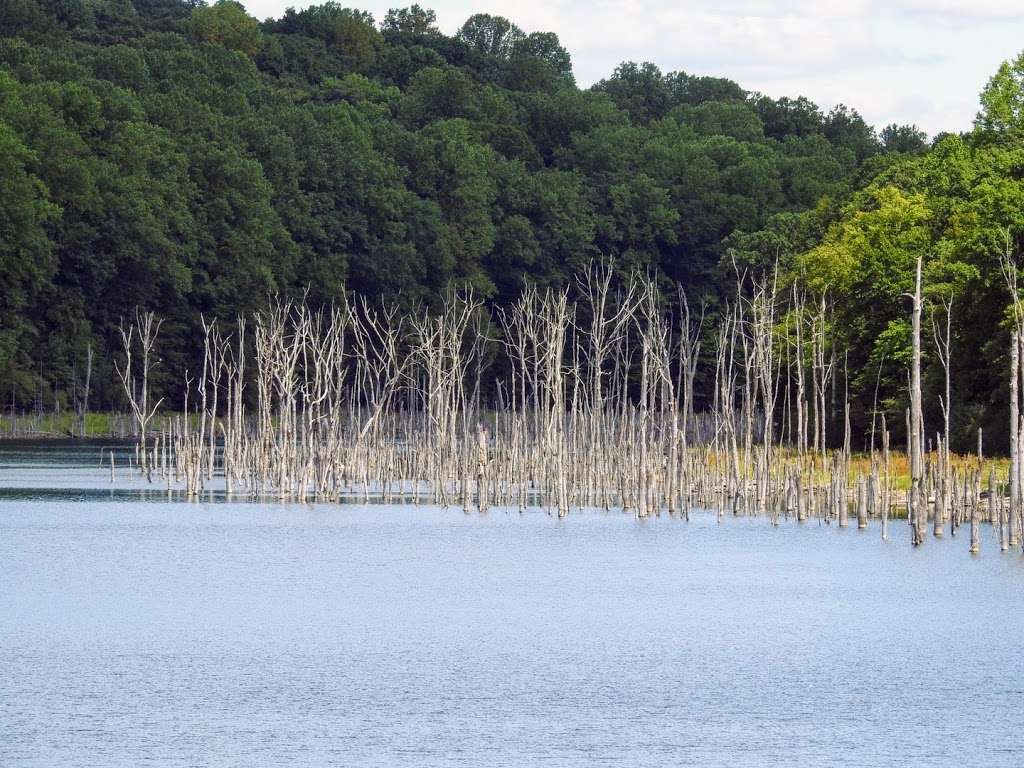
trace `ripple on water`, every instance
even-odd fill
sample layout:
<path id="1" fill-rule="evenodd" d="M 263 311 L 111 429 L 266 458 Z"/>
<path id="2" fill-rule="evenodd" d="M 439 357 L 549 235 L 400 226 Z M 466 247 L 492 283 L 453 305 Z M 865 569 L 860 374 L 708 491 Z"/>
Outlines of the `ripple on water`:
<path id="1" fill-rule="evenodd" d="M 774 528 L 765 519 L 649 519 L 592 511 L 558 520 L 541 512 L 472 514 L 426 506 L 302 505 L 170 502 L 158 492 L 146 503 L 135 486 L 104 497 L 102 470 L 72 457 L 55 466 L 36 458 L 40 489 L 15 492 L 22 469 L 0 464 L 0 613 L 0 766 L 274 765 L 715 766 L 1018 766 L 1024 763 L 1024 666 L 1019 649 L 1024 623 L 1024 562 L 1018 554 L 1002 555 L 986 526 L 981 557 L 968 556 L 966 535 L 911 548 L 905 524 L 893 523 L 887 542 L 878 532 L 788 522 Z M 92 487 L 44 487 L 56 473 Z"/>

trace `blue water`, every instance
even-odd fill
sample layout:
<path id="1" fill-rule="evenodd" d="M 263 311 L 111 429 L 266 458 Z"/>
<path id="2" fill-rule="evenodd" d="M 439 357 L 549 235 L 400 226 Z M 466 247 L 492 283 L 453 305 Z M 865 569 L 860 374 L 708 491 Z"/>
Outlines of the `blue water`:
<path id="1" fill-rule="evenodd" d="M 140 496 L 134 480 L 111 499 L 99 496 L 110 477 L 81 449 L 24 449 L 16 460 L 0 448 L 0 693 L 0 766 L 588 766 L 598 764 L 634 766 L 1019 766 L 1024 764 L 1024 558 L 1001 553 L 986 526 L 980 556 L 969 556 L 966 535 L 928 543 L 915 551 L 904 524 L 894 523 L 885 542 L 879 532 L 743 518 L 718 521 L 710 514 L 640 521 L 620 513 L 582 512 L 560 521 L 540 511 L 473 513 L 423 506 L 192 503 Z M 57 488 L 44 494 L 47 466 Z"/>

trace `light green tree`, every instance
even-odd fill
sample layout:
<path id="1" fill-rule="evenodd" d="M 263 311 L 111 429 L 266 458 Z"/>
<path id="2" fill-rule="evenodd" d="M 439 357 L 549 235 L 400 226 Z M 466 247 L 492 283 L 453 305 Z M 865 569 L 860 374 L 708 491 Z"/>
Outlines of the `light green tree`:
<path id="1" fill-rule="evenodd" d="M 262 34 L 257 20 L 247 14 L 243 6 L 232 0 L 219 0 L 213 6 L 195 8 L 191 16 L 191 29 L 196 38 L 203 42 L 217 44 L 227 48 L 241 52 L 252 57 L 262 48 Z"/>
<path id="2" fill-rule="evenodd" d="M 1024 51 L 1012 61 L 1004 61 L 985 87 L 980 96 L 981 108 L 975 122 L 977 129 L 999 133 L 1017 133 L 1024 130 Z"/>

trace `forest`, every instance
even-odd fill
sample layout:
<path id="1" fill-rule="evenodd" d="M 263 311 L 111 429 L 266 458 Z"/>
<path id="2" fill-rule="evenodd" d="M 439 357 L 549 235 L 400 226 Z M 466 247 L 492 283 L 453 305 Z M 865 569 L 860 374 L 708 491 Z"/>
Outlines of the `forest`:
<path id="1" fill-rule="evenodd" d="M 229 0 L 210 5 L 178 0 L 0 0 L 0 390 L 5 411 L 70 409 L 81 398 L 88 367 L 92 409 L 124 409 L 127 403 L 114 367 L 122 346 L 119 324 L 140 309 L 163 318 L 151 386 L 171 409 L 184 404 L 181 371 L 202 366 L 203 319 L 248 316 L 274 299 L 301 298 L 312 308 L 336 305 L 352 294 L 414 313 L 443 307 L 452 290 L 471 290 L 488 313 L 512 306 L 527 288 L 577 290 L 576 276 L 607 262 L 622 285 L 640 273 L 657 282 L 670 311 L 699 306 L 709 337 L 750 275 L 769 276 L 780 298 L 800 292 L 800 305 L 820 307 L 821 355 L 829 357 L 831 418 L 842 419 L 846 397 L 853 431 L 862 436 L 881 412 L 898 435 L 908 403 L 911 301 L 918 258 L 923 262 L 925 421 L 935 424 L 950 406 L 952 447 L 970 448 L 980 427 L 992 448 L 1006 447 L 1012 319 L 1005 267 L 1020 256 L 1024 232 L 1024 55 L 1000 68 L 983 88 L 976 127 L 968 134 L 927 137 L 912 124 L 873 128 L 847 105 L 825 111 L 800 95 L 772 99 L 719 76 L 661 71 L 655 64 L 625 62 L 589 89 L 576 86 L 569 55 L 554 32 L 526 34 L 508 19 L 477 13 L 452 37 L 439 32 L 433 12 L 414 5 L 379 18 L 329 2 L 260 22 Z M 714 395 L 712 383 L 697 374 L 693 392 L 697 411 Z M 794 322 L 795 312 L 779 309 L 778 324 Z"/>

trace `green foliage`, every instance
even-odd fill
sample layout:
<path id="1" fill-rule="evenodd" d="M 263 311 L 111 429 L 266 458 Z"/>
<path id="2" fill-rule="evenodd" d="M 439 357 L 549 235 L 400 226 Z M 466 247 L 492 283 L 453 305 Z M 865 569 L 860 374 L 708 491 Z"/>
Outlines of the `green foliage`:
<path id="1" fill-rule="evenodd" d="M 636 123 L 645 124 L 666 114 L 673 104 L 672 91 L 667 78 L 663 77 L 659 68 L 650 62 L 646 62 L 640 65 L 634 62 L 624 62 L 618 66 L 611 77 L 596 84 L 594 89 L 608 94 L 619 109 L 624 110 Z"/>
<path id="2" fill-rule="evenodd" d="M 955 441 L 966 447 L 975 439 L 978 426 L 984 428 L 992 446 L 1005 439 L 1004 407 L 1007 334 L 1005 323 L 1008 296 L 999 259 L 1008 255 L 1018 262 L 1024 254 L 1024 146 L 1006 139 L 1014 133 L 1012 70 L 1005 64 L 989 84 L 975 133 L 965 137 L 944 135 L 926 150 L 922 133 L 913 126 L 889 126 L 881 132 L 882 143 L 892 155 L 862 167 L 862 176 L 839 199 L 800 216 L 808 223 L 819 222 L 823 233 L 817 242 L 793 246 L 786 274 L 825 298 L 832 308 L 832 331 L 834 347 L 843 351 L 850 368 L 851 391 L 874 393 L 876 383 L 893 425 L 901 423 L 906 391 L 906 366 L 909 356 L 908 294 L 913 287 L 916 259 L 924 261 L 924 291 L 929 322 L 944 328 L 945 308 L 951 304 Z M 832 113 L 832 131 L 845 125 L 840 142 L 854 149 L 867 135 L 850 114 Z M 925 399 L 934 403 L 944 387 L 934 345 L 926 343 L 926 386 L 937 396 Z M 853 412 L 867 413 L 872 404 L 864 401 Z"/>
<path id="3" fill-rule="evenodd" d="M 755 94 L 751 99 L 764 128 L 765 135 L 780 140 L 790 136 L 801 138 L 822 132 L 823 116 L 816 105 L 804 97 L 793 99 L 786 97 L 774 100 L 769 97 Z"/>
<path id="4" fill-rule="evenodd" d="M 216 44 L 253 57 L 262 47 L 262 35 L 257 20 L 248 15 L 243 6 L 233 0 L 219 0 L 213 6 L 195 8 L 191 15 L 191 29 L 196 38 L 202 42 Z"/>
<path id="5" fill-rule="evenodd" d="M 0 283 L 5 287 L 0 294 L 0 371 L 10 372 L 30 351 L 29 343 L 38 331 L 22 313 L 31 303 L 32 297 L 45 287 L 54 273 L 53 246 L 46 233 L 46 225 L 59 211 L 50 201 L 46 187 L 33 171 L 37 164 L 35 155 L 22 143 L 12 130 L 0 122 L 0 177 L 5 181 L 0 187 Z"/>
<path id="6" fill-rule="evenodd" d="M 977 116 L 976 125 L 980 130 L 1000 134 L 1020 134 L 1024 129 L 1024 51 L 1012 61 L 1004 61 L 985 87 L 980 96 L 981 108 Z"/>
<path id="7" fill-rule="evenodd" d="M 823 121 L 822 130 L 825 137 L 836 146 L 845 148 L 852 152 L 859 163 L 879 150 L 879 144 L 873 128 L 869 127 L 856 110 L 841 104 L 832 109 Z"/>
<path id="8" fill-rule="evenodd" d="M 532 90 L 561 85 L 571 85 L 574 81 L 572 71 L 571 58 L 567 50 L 561 46 L 558 35 L 549 33 L 532 33 L 514 43 L 511 64 L 511 86 L 518 90 Z"/>
<path id="9" fill-rule="evenodd" d="M 430 35 L 439 33 L 436 24 L 436 13 L 432 10 L 423 9 L 418 3 L 408 7 L 389 10 L 381 26 L 382 32 L 389 33 L 412 35 Z"/>
<path id="10" fill-rule="evenodd" d="M 911 274 L 918 257 L 924 257 L 931 243 L 928 225 L 931 215 L 924 194 L 907 194 L 895 187 L 885 186 L 870 189 L 852 203 L 847 214 L 829 229 L 822 244 L 804 254 L 798 262 L 798 269 L 804 274 L 807 286 L 818 293 L 833 292 L 845 298 L 860 290 L 859 300 L 871 304 L 895 300 L 902 294 L 912 290 Z"/>
<path id="11" fill-rule="evenodd" d="M 890 124 L 881 131 L 879 137 L 886 152 L 910 153 L 923 151 L 926 147 L 927 134 L 915 125 L 904 125 Z"/>
<path id="12" fill-rule="evenodd" d="M 662 72 L 652 64 L 625 63 L 592 90 L 575 87 L 570 56 L 552 31 L 526 34 L 507 18 L 473 15 L 454 37 L 439 32 L 433 12 L 417 5 L 390 10 L 378 28 L 371 14 L 327 1 L 259 23 L 231 0 L 208 6 L 198 0 L 0 0 L 0 353 L 0 386 L 25 402 L 38 390 L 66 392 L 89 344 L 98 352 L 93 402 L 98 408 L 121 405 L 109 363 L 117 351 L 117 321 L 138 305 L 167 317 L 161 339 L 162 370 L 196 369 L 193 340 L 201 313 L 229 317 L 262 305 L 271 291 L 328 305 L 349 290 L 414 306 L 435 302 L 450 286 L 468 284 L 496 304 L 512 301 L 527 283 L 562 286 L 595 257 L 610 256 L 620 275 L 635 267 L 685 281 L 693 295 L 722 298 L 730 289 L 719 268 L 729 249 L 757 261 L 809 250 L 840 203 L 798 216 L 826 196 L 856 205 L 842 195 L 860 160 L 883 149 L 868 127 L 849 109 L 824 117 L 806 98 L 770 100 L 723 78 Z M 989 247 L 998 240 L 997 218 L 1014 207 L 1014 191 L 1000 181 L 1017 156 L 1004 146 L 982 185 L 968 150 L 950 140 L 936 147 L 948 160 L 913 172 L 919 186 L 928 174 L 948 174 L 949 196 L 927 202 L 934 215 Z M 957 192 L 978 187 L 969 204 L 952 206 Z M 168 382 L 169 404 L 180 405 L 178 382 Z M 903 190 L 899 164 L 886 185 Z M 957 250 L 948 258 L 973 264 Z"/>
<path id="13" fill-rule="evenodd" d="M 271 31 L 285 35 L 309 38 L 323 42 L 325 56 L 336 55 L 347 70 L 365 71 L 375 63 L 377 54 L 384 42 L 381 33 L 376 29 L 372 15 L 367 12 L 342 7 L 332 0 L 320 5 L 314 5 L 297 12 L 289 7 L 280 21 L 269 23 Z"/>
<path id="14" fill-rule="evenodd" d="M 670 115 L 683 124 L 692 126 L 696 133 L 707 136 L 726 136 L 744 142 L 760 142 L 764 137 L 764 128 L 754 109 L 743 101 L 707 101 L 695 106 L 683 105 L 673 110 Z"/>
<path id="15" fill-rule="evenodd" d="M 523 31 L 504 17 L 478 13 L 470 17 L 459 30 L 457 37 L 476 53 L 485 56 L 491 56 L 501 59 L 510 58 L 518 45 L 525 37 Z"/>

